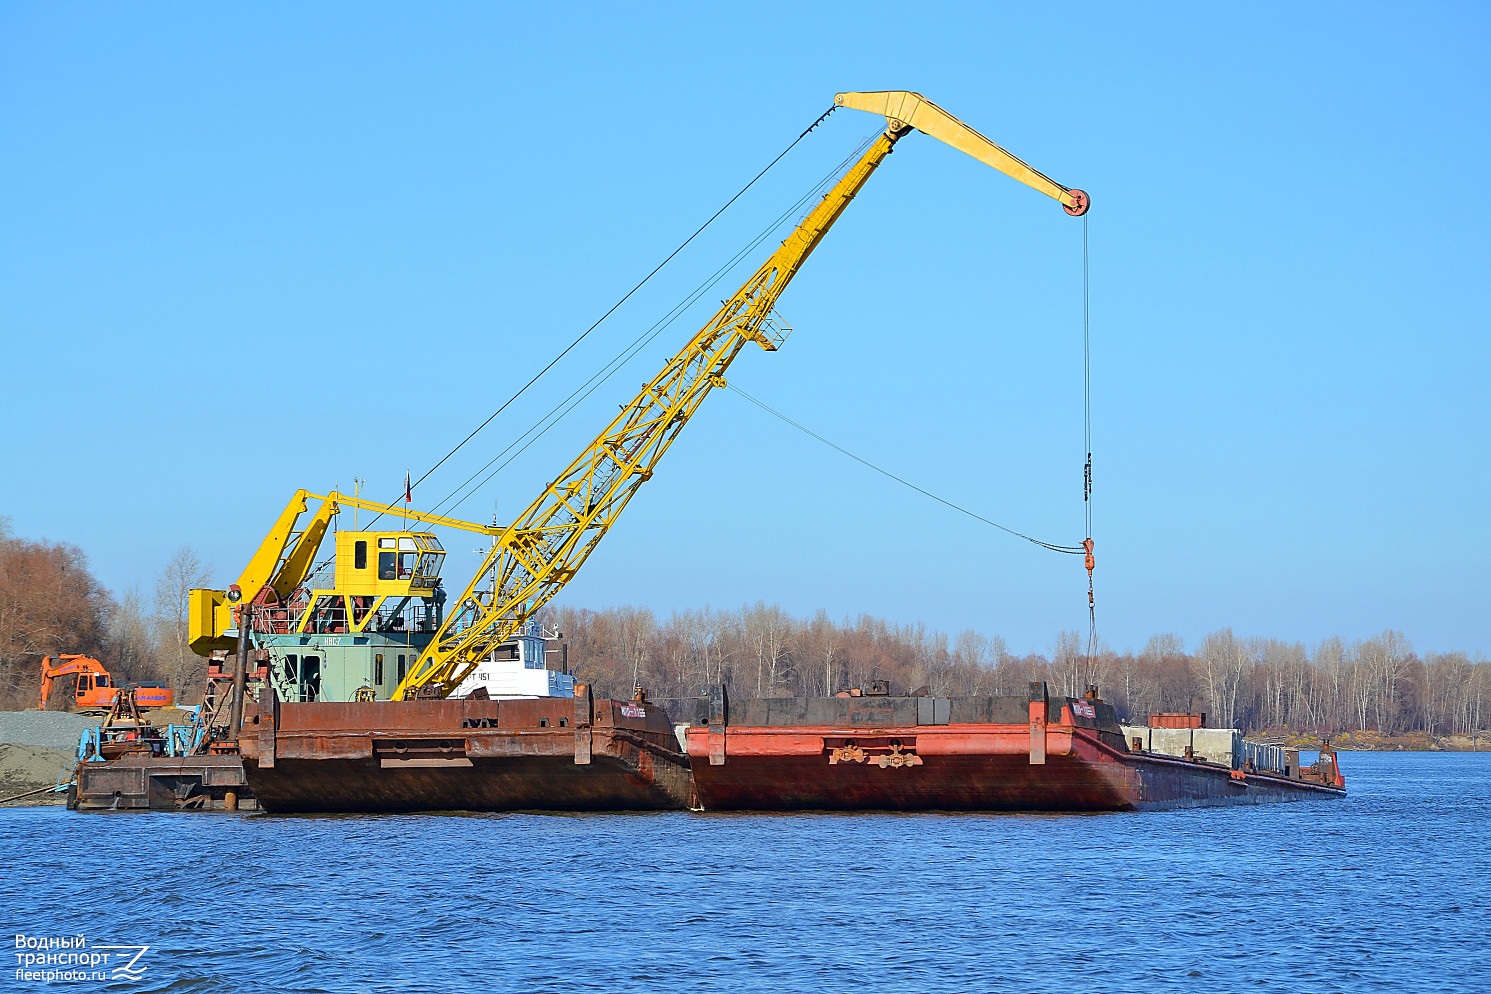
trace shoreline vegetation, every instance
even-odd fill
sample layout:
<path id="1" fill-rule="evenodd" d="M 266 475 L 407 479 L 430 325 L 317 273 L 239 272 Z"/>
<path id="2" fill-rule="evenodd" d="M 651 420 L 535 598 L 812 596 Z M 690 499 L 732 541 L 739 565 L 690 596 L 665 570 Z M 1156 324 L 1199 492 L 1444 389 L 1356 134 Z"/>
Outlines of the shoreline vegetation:
<path id="1" fill-rule="evenodd" d="M 1466 752 L 1491 752 L 1491 734 L 1432 736 L 1422 732 L 1388 735 L 1369 730 L 1364 732 L 1346 731 L 1329 738 L 1331 745 L 1339 751 Z M 1249 738 L 1306 750 L 1318 750 L 1322 742 L 1322 737 L 1314 733 L 1272 729 L 1252 733 Z"/>
<path id="2" fill-rule="evenodd" d="M 1054 695 L 1080 696 L 1091 685 L 1130 723 L 1143 724 L 1156 712 L 1204 712 L 1209 727 L 1236 727 L 1256 739 L 1316 749 L 1324 738 L 1347 750 L 1491 751 L 1491 661 L 1459 652 L 1418 654 L 1403 633 L 1389 630 L 1355 643 L 1332 637 L 1312 646 L 1270 638 L 1238 636 L 1228 628 L 1209 634 L 1192 651 L 1173 633 L 1156 634 L 1141 651 L 1117 652 L 1102 644 L 1091 653 L 1078 631 L 1059 632 L 1048 653 L 1012 654 L 1002 638 L 967 629 L 953 636 L 917 624 L 899 625 L 867 615 L 835 621 L 821 611 L 811 618 L 794 617 L 776 605 L 760 602 L 734 610 L 701 609 L 675 612 L 663 619 L 636 606 L 598 611 L 561 605 L 544 611 L 544 622 L 564 632 L 568 655 L 578 678 L 595 684 L 597 692 L 619 697 L 641 685 L 655 698 L 690 697 L 704 684 L 724 683 L 733 697 L 815 697 L 878 680 L 889 681 L 892 693 L 920 692 L 933 696 L 991 695 L 1025 696 L 1032 681 L 1045 681 Z"/>
<path id="3" fill-rule="evenodd" d="M 693 698 L 704 685 L 724 684 L 732 697 L 819 697 L 885 680 L 894 694 L 1026 696 L 1032 681 L 1045 681 L 1054 695 L 1079 696 L 1091 685 L 1129 721 L 1141 725 L 1154 712 L 1204 712 L 1210 727 L 1236 727 L 1253 737 L 1311 748 L 1327 737 L 1341 749 L 1491 751 L 1491 663 L 1477 653 L 1417 653 L 1403 633 L 1390 629 L 1358 642 L 1329 637 L 1314 645 L 1218 630 L 1190 649 L 1176 633 L 1156 633 L 1138 652 L 1088 646 L 1079 631 L 1060 631 L 1046 653 L 1013 654 L 998 634 L 999 616 L 979 620 L 987 631 L 939 632 L 919 623 L 899 624 L 866 614 L 834 620 L 821 610 L 806 618 L 762 601 L 734 609 L 697 608 L 662 615 L 632 606 L 596 610 L 561 604 L 544 608 L 535 620 L 564 633 L 563 648 L 549 659 L 556 667 L 562 660 L 600 695 L 626 698 L 639 686 L 654 699 Z M 0 710 L 35 708 L 42 656 L 74 652 L 96 656 L 121 681 L 163 684 L 174 688 L 182 705 L 200 701 L 206 664 L 187 644 L 190 590 L 213 585 L 211 574 L 187 546 L 167 558 L 148 591 L 137 584 L 116 595 L 97 581 L 77 546 L 15 537 L 0 515 Z"/>

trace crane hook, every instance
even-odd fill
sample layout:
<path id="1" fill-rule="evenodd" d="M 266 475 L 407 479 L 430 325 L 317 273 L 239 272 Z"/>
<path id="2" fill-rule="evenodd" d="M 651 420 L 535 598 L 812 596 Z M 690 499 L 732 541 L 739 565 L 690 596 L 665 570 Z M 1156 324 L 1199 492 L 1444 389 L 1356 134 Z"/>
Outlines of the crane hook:
<path id="1" fill-rule="evenodd" d="M 1089 576 L 1089 605 L 1091 609 L 1095 604 L 1093 586 L 1093 572 L 1095 567 L 1094 542 L 1091 537 L 1087 537 L 1081 544 L 1086 551 L 1085 558 L 1085 566 Z"/>

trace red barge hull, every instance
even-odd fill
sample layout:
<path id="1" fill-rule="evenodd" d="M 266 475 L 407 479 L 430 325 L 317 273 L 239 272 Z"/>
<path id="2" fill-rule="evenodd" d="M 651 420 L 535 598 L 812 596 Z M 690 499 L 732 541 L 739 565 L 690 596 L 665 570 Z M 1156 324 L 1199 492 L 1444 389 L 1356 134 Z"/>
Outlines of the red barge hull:
<path id="1" fill-rule="evenodd" d="M 594 699 L 586 689 L 575 697 L 528 700 L 424 700 L 401 702 L 270 704 L 247 718 L 240 744 L 246 777 L 261 810 L 275 813 L 459 811 L 605 811 L 685 809 L 692 802 L 689 768 L 665 711 L 652 702 Z"/>
<path id="2" fill-rule="evenodd" d="M 704 810 L 1050 811 L 1057 812 L 1149 810 L 1344 796 L 1344 782 L 1331 759 L 1328 771 L 1250 772 L 1215 763 L 1129 751 L 1111 705 L 1096 699 L 1047 698 L 1043 683 L 1028 702 L 1015 698 L 887 698 L 772 699 L 743 702 L 732 714 L 722 692 L 703 702 L 686 734 L 698 805 Z"/>

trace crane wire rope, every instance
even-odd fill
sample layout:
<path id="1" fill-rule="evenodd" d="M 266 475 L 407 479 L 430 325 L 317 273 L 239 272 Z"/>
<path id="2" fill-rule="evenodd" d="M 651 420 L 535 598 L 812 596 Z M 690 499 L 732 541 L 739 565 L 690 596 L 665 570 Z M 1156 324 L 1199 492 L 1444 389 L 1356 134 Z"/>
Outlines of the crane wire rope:
<path id="1" fill-rule="evenodd" d="M 1084 471 L 1084 507 L 1087 542 L 1074 546 L 1048 542 L 1006 526 L 929 491 L 864 458 L 830 440 L 748 393 L 736 384 L 730 384 L 742 398 L 794 428 L 876 472 L 932 500 L 1008 534 L 1053 552 L 1091 557 L 1091 480 L 1090 323 L 1087 220 L 1084 216 L 1083 249 L 1083 337 Z M 721 279 L 832 177 L 837 171 L 822 180 L 711 277 L 571 395 L 432 509 L 436 511 L 518 444 L 530 432 L 538 432 L 487 475 L 480 483 L 451 507 L 454 511 L 597 389 Z M 1096 650 L 1096 627 L 1089 568 L 1090 625 L 1087 656 L 1090 662 Z M 864 149 L 873 135 L 845 159 L 846 163 Z"/>
<path id="2" fill-rule="evenodd" d="M 874 471 L 940 504 L 1017 538 L 1022 539 L 1049 551 L 1072 555 L 1084 554 L 1084 546 L 1068 546 L 1045 541 L 1006 526 L 940 496 L 878 465 L 834 442 L 747 392 L 733 382 L 727 386 L 741 397 L 762 410 L 810 437 Z"/>
<path id="3" fill-rule="evenodd" d="M 510 452 L 506 459 L 449 509 L 456 510 L 590 395 L 675 321 L 705 293 L 719 282 L 775 231 L 794 216 L 871 144 L 879 132 L 878 128 L 859 143 L 853 152 L 820 179 L 721 267 L 588 380 L 521 434 L 511 443 L 431 509 L 435 514 L 478 476 Z M 520 396 L 684 248 L 832 113 L 835 107 L 830 107 L 661 263 L 589 328 L 567 347 L 465 439 L 410 485 L 410 489 L 422 482 Z M 397 498 L 370 519 L 368 527 L 398 506 Z M 323 569 L 333 561 L 330 556 L 316 566 L 313 572 Z M 523 438 L 536 431 L 525 443 Z"/>
<path id="4" fill-rule="evenodd" d="M 524 451 L 567 416 L 683 315 L 691 307 L 744 261 L 781 226 L 789 221 L 865 150 L 878 134 L 878 130 L 865 139 L 837 166 L 820 179 L 720 267 L 594 374 L 439 502 L 430 509 L 433 514 L 449 503 L 451 513 L 474 496 Z M 484 472 L 484 477 L 462 497 L 455 498 Z"/>
<path id="5" fill-rule="evenodd" d="M 1089 580 L 1089 635 L 1087 656 L 1090 666 L 1096 651 L 1097 638 L 1093 584 L 1091 385 L 1090 362 L 1090 276 L 1088 215 L 1084 215 L 1082 252 L 1083 338 L 1084 517 L 1086 539 L 1080 546 L 1067 546 L 1042 540 L 1006 526 L 929 491 L 827 439 L 735 385 L 730 385 L 742 398 L 789 425 L 868 468 L 932 500 L 1001 531 L 1045 549 L 1062 554 L 1085 554 Z M 432 508 L 432 513 L 446 505 L 498 460 L 503 461 L 450 507 L 453 512 L 488 484 L 501 471 L 578 406 L 673 323 L 820 189 L 837 171 L 818 183 L 743 249 L 590 378 Z M 836 109 L 832 105 L 654 268 L 463 439 L 405 489 L 424 482 L 564 358 L 665 267 Z M 397 499 L 370 520 L 370 525 L 398 505 Z M 866 140 L 855 154 L 869 144 Z"/>
<path id="6" fill-rule="evenodd" d="M 836 104 L 820 115 L 754 177 L 690 235 L 648 274 L 618 300 L 591 325 L 568 345 L 469 434 L 405 489 L 406 493 L 415 486 L 423 482 L 494 420 L 635 294 L 770 170 L 836 109 Z M 376 521 L 385 513 L 397 507 L 399 500 L 390 503 L 371 520 Z"/>
<path id="7" fill-rule="evenodd" d="M 1087 647 L 1088 669 L 1091 673 L 1098 645 L 1093 578 L 1094 560 L 1092 501 L 1091 355 L 1090 330 L 1090 259 L 1088 217 L 1084 214 L 1082 243 L 1083 409 L 1083 437 L 1085 457 L 1083 475 L 1084 541 L 1075 547 L 1045 541 L 1003 525 L 929 491 L 841 446 L 748 393 L 735 383 L 728 384 L 742 398 L 801 432 L 878 473 L 949 508 L 1044 549 L 1063 554 L 1083 555 L 1089 579 L 1089 629 Z"/>
<path id="8" fill-rule="evenodd" d="M 873 142 L 879 133 L 878 129 L 862 140 L 846 158 L 822 177 L 724 264 L 647 330 L 608 362 L 588 380 L 522 433 L 516 439 L 430 509 L 429 513 L 436 513 L 498 460 L 503 460 L 464 496 L 449 507 L 452 513 L 478 492 L 499 473 L 591 395 L 729 273 L 784 224 L 795 216 Z M 370 525 L 395 505 L 398 501 L 370 519 Z M 328 558 L 316 566 L 316 571 L 325 568 L 332 560 Z M 825 112 L 807 131 L 814 129 L 829 113 Z"/>
<path id="9" fill-rule="evenodd" d="M 1083 332 L 1083 409 L 1085 462 L 1084 471 L 1085 563 L 1089 579 L 1089 605 L 1088 672 L 1093 672 L 1098 643 L 1093 582 L 1094 558 L 1092 485 L 1091 371 L 1090 318 L 1089 214 L 1083 214 L 1082 262 Z"/>
<path id="10" fill-rule="evenodd" d="M 1091 503 L 1092 481 L 1091 379 L 1090 364 L 1090 307 L 1088 229 L 1088 215 L 1083 216 L 1083 252 L 1082 275 L 1083 309 L 1083 396 L 1084 448 L 1086 455 L 1084 478 L 1085 533 L 1090 538 L 1092 531 L 1092 507 Z"/>

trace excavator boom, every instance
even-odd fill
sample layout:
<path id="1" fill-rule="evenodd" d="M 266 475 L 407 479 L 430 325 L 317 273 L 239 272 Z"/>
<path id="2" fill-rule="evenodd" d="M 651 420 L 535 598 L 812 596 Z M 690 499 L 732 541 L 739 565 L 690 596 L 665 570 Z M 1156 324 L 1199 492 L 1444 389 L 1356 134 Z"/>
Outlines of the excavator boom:
<path id="1" fill-rule="evenodd" d="M 54 682 L 60 677 L 74 675 L 94 678 L 84 682 L 80 681 L 80 686 L 76 692 L 79 696 L 79 703 L 96 704 L 91 697 L 95 692 L 105 705 L 114 698 L 110 674 L 100 661 L 92 657 L 79 654 L 65 654 L 54 657 L 44 657 L 41 664 L 41 678 L 39 696 L 39 709 L 46 710 Z"/>

